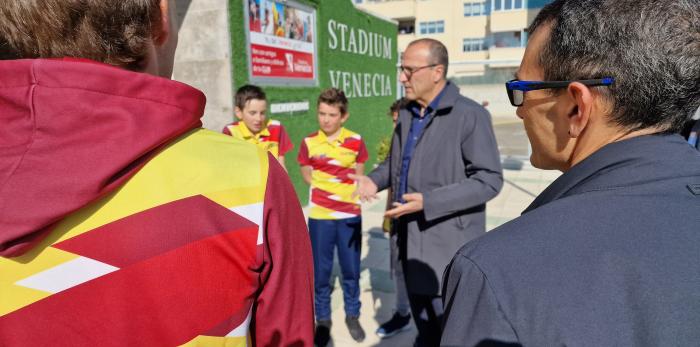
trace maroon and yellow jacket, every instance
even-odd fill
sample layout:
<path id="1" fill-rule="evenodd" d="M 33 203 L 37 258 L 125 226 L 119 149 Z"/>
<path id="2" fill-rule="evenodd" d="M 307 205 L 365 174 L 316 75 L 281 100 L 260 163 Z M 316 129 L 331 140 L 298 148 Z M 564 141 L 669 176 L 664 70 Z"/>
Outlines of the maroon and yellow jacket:
<path id="1" fill-rule="evenodd" d="M 312 264 L 308 235 L 299 203 L 285 172 L 269 154 L 255 146 L 200 128 L 205 100 L 201 92 L 177 82 L 86 61 L 48 60 L 0 61 L 0 237 L 0 345 L 5 346 L 282 346 L 311 346 L 313 337 Z"/>

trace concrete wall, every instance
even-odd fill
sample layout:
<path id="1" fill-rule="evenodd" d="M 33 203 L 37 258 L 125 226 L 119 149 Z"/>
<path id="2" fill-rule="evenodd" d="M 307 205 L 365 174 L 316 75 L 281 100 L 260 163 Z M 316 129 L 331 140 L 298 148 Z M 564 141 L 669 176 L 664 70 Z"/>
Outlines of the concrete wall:
<path id="1" fill-rule="evenodd" d="M 491 13 L 490 31 L 493 32 L 516 31 L 520 31 L 529 25 L 528 9 L 523 9 L 521 10 L 499 11 L 495 11 Z M 536 13 L 538 11 L 532 11 Z"/>
<path id="2" fill-rule="evenodd" d="M 176 0 L 180 27 L 178 48 L 176 52 L 175 64 L 173 79 L 186 83 L 203 91 L 208 99 L 203 120 L 205 127 L 217 131 L 221 130 L 224 125 L 232 120 L 233 114 L 233 102 L 231 56 L 231 40 L 229 32 L 228 15 L 228 0 Z"/>

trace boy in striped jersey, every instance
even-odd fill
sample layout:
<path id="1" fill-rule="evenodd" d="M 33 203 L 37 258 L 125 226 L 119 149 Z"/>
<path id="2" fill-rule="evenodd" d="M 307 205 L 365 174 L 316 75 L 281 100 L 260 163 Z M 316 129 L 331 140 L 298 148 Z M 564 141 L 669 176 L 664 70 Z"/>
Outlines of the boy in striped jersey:
<path id="1" fill-rule="evenodd" d="M 342 127 L 349 116 L 347 99 L 341 90 L 331 88 L 322 92 L 318 100 L 318 118 L 320 130 L 308 136 L 302 141 L 298 158 L 304 180 L 311 185 L 309 225 L 314 260 L 316 329 L 315 342 L 317 346 L 325 346 L 329 339 L 331 320 L 330 295 L 331 291 L 330 282 L 334 251 L 337 246 L 342 276 L 342 285 L 346 318 L 346 324 L 353 339 L 359 342 L 365 339 L 365 334 L 358 320 L 360 311 L 359 288 L 361 237 L 361 211 L 358 199 L 352 196 L 356 186 L 348 174 L 362 174 L 368 155 L 365 145 L 360 135 Z"/>
<path id="2" fill-rule="evenodd" d="M 253 85 L 244 85 L 237 90 L 235 97 L 235 115 L 238 120 L 224 127 L 223 133 L 256 145 L 272 153 L 284 168 L 284 155 L 294 147 L 289 137 L 284 128 L 279 121 L 266 118 L 267 106 L 266 96 L 261 88 Z"/>

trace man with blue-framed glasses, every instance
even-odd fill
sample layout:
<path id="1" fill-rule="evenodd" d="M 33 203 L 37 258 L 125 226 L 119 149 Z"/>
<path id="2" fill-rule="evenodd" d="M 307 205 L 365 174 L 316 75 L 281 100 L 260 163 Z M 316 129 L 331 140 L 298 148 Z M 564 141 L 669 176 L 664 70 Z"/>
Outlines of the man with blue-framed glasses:
<path id="1" fill-rule="evenodd" d="M 573 82 L 577 82 L 587 86 L 609 86 L 613 84 L 614 80 L 612 77 L 605 77 L 607 78 L 582 80 L 562 81 L 521 81 L 516 78 L 510 81 L 506 82 L 506 89 L 511 105 L 517 107 L 522 106 L 525 96 L 525 92 L 535 90 L 549 89 L 566 88 Z"/>
<path id="2" fill-rule="evenodd" d="M 520 217 L 463 246 L 447 269 L 443 286 L 445 317 L 441 346 L 507 345 L 546 346 L 639 346 L 696 345 L 700 338 L 700 231 L 700 156 L 678 133 L 700 102 L 700 3 L 696 0 L 557 0 L 544 7 L 528 30 L 531 38 L 514 80 L 505 83 L 509 99 L 523 123 L 532 147 L 531 162 L 535 167 L 565 172 L 539 195 Z"/>

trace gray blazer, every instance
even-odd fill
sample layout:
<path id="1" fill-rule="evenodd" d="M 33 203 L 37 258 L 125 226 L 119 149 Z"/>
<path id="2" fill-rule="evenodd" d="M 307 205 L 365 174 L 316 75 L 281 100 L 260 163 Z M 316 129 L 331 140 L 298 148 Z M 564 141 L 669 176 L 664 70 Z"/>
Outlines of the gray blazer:
<path id="1" fill-rule="evenodd" d="M 407 192 L 420 192 L 424 196 L 424 211 L 402 217 L 394 223 L 399 237 L 400 257 L 404 267 L 408 293 L 439 296 L 443 271 L 458 249 L 468 241 L 485 233 L 485 203 L 499 193 L 503 183 L 500 159 L 489 113 L 479 104 L 459 94 L 459 89 L 449 81 L 434 115 L 425 128 L 412 155 L 408 175 Z M 393 136 L 390 154 L 385 161 L 368 175 L 380 190 L 391 187 L 393 191 L 398 191 L 403 149 L 410 129 L 412 116 L 410 110 L 402 109 Z"/>

